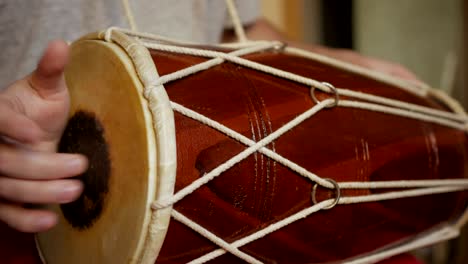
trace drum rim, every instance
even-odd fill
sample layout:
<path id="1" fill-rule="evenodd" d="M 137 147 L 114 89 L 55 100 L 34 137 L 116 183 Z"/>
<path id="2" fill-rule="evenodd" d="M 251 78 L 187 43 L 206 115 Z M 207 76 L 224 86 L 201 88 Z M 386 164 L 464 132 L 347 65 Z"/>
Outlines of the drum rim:
<path id="1" fill-rule="evenodd" d="M 137 42 L 138 41 L 120 32 L 112 32 L 111 39 L 106 39 L 106 32 L 90 33 L 77 40 L 73 44 L 91 40 L 99 41 L 118 46 L 133 64 L 132 66 L 142 85 L 144 91 L 137 91 L 142 93 L 142 98 L 145 102 L 142 108 L 149 113 L 152 118 L 152 122 L 146 124 L 147 130 L 152 130 L 153 138 L 153 147 L 148 149 L 149 154 L 151 151 L 156 164 L 155 169 L 148 171 L 154 179 L 148 182 L 155 182 L 154 193 L 148 193 L 148 197 L 155 201 L 173 195 L 176 177 L 176 148 L 175 129 L 173 112 L 170 106 L 169 98 L 163 86 L 157 87 L 151 86 L 159 76 L 156 68 L 148 50 Z M 147 212 L 145 218 L 148 218 L 146 227 L 143 227 L 136 251 L 129 263 L 154 263 L 163 244 L 171 217 L 172 205 L 165 208 L 154 210 L 150 207 Z M 38 233 L 35 236 L 35 243 L 38 254 L 43 263 L 47 263 L 39 242 Z M 155 103 L 150 105 L 150 97 L 153 97 Z M 160 120 L 156 126 L 155 120 Z"/>

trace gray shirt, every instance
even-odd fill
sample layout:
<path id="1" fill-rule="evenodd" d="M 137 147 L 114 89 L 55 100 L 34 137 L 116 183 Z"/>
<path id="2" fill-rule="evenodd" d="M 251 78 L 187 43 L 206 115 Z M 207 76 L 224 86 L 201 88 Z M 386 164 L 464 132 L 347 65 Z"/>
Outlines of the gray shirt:
<path id="1" fill-rule="evenodd" d="M 4 87 L 9 83 L 30 73 L 34 68 L 47 42 L 54 39 L 63 39 L 72 41 L 85 34 L 114 26 L 129 28 L 123 5 L 121 0 L 0 0 L 0 45 L 2 49 L 0 57 L 1 66 L 0 73 L 0 89 Z M 188 40 L 203 43 L 214 43 L 219 41 L 225 23 L 229 18 L 226 10 L 225 1 L 221 0 L 128 0 L 139 31 L 148 32 L 182 40 Z M 258 15 L 258 1 L 252 0 L 237 0 L 236 3 L 243 23 L 252 23 Z"/>

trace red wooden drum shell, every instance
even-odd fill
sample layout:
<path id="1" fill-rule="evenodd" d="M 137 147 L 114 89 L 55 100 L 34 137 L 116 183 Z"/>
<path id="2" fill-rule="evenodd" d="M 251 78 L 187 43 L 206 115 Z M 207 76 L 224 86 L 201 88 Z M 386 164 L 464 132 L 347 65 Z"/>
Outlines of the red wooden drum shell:
<path id="1" fill-rule="evenodd" d="M 398 180 L 442 179 L 467 178 L 468 141 L 464 131 L 418 120 L 353 108 L 335 107 L 322 110 L 280 137 L 266 147 L 323 178 L 330 178 L 338 182 L 360 181 L 371 182 Z M 325 263 L 354 258 L 415 237 L 425 231 L 456 220 L 465 211 L 467 195 L 466 191 L 357 204 L 338 205 L 330 210 L 322 210 L 244 246 L 239 249 L 265 263 Z M 311 194 L 314 183 L 262 154 L 255 153 L 173 205 L 175 209 L 227 242 L 235 241 L 313 205 Z M 165 88 L 170 100 L 206 116 L 255 141 L 261 140 L 297 116 L 315 105 L 310 94 L 310 87 L 231 63 L 225 62 L 217 66 L 166 84 Z M 246 148 L 243 144 L 204 124 L 176 112 L 174 116 L 177 148 L 177 177 L 174 188 L 177 192 Z M 320 62 L 271 49 L 267 51 L 243 56 L 249 60 L 348 89 L 394 99 L 446 111 L 447 107 L 435 99 L 416 95 L 389 84 Z M 177 220 L 172 220 L 156 263 L 185 263 L 219 248 L 214 244 Z M 13 231 L 1 225 L 0 254 L 1 263 L 41 263 L 34 248 L 33 237 Z M 160 76 L 170 73 L 207 60 L 201 57 L 149 50 Z M 341 195 L 345 197 L 383 192 L 377 189 L 341 190 Z M 229 253 L 211 261 L 215 263 L 237 263 L 243 262 Z M 317 199 L 322 200 L 335 197 L 332 191 L 318 187 Z M 319 101 L 330 96 L 316 91 Z"/>
<path id="2" fill-rule="evenodd" d="M 267 147 L 322 177 L 343 181 L 379 181 L 388 180 L 466 178 L 467 139 L 464 132 L 428 123 L 380 113 L 348 108 L 333 108 L 316 114 L 272 143 Z M 466 205 L 466 192 L 434 195 L 381 202 L 339 206 L 327 211 L 321 211 L 253 243 L 240 248 L 267 263 L 320 263 L 345 259 L 365 253 L 412 236 L 460 215 Z M 227 241 L 234 241 L 311 205 L 310 195 L 313 183 L 261 154 L 254 154 L 175 205 L 175 209 L 204 226 L 209 226 L 210 230 Z M 314 105 L 308 87 L 229 63 L 225 63 L 211 69 L 165 85 L 171 100 L 213 119 L 256 141 L 260 140 Z M 245 148 L 245 146 L 209 127 L 175 112 L 178 161 L 176 191 L 213 169 Z M 244 57 L 250 60 L 342 87 L 435 108 L 444 109 L 437 101 L 416 96 L 397 88 L 327 65 L 306 59 L 270 51 Z M 218 248 L 179 222 L 172 221 L 157 263 L 184 263 Z M 204 61 L 198 57 L 181 56 L 153 51 L 152 55 L 161 75 Z M 220 263 L 237 263 L 238 259 L 227 254 L 216 260 Z M 346 196 L 368 194 L 371 190 L 345 191 Z M 333 197 L 332 191 L 322 194 Z"/>

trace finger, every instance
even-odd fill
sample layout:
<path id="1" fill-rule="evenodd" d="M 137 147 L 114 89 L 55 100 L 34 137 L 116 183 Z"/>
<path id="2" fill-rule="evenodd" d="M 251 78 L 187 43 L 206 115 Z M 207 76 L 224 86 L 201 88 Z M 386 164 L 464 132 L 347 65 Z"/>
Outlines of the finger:
<path id="1" fill-rule="evenodd" d="M 22 149 L 11 145 L 1 144 L 0 147 L 0 174 L 15 178 L 38 180 L 46 180 L 72 177 L 81 174 L 87 170 L 87 160 L 83 155 L 75 154 L 56 153 L 46 152 L 40 152 Z"/>
<path id="2" fill-rule="evenodd" d="M 31 76 L 30 81 L 31 86 L 36 90 L 41 97 L 46 98 L 58 93 L 66 91 L 66 87 L 63 75 L 64 69 L 68 61 L 69 53 L 69 49 L 68 44 L 63 41 L 58 40 L 56 41 L 50 42 L 38 64 L 37 68 Z"/>
<path id="3" fill-rule="evenodd" d="M 398 64 L 370 57 L 367 57 L 353 51 L 349 50 L 343 50 L 339 49 L 337 50 L 327 50 L 329 56 L 337 58 L 359 66 L 390 75 L 409 81 L 418 83 L 422 83 L 413 73 L 404 67 Z"/>
<path id="4" fill-rule="evenodd" d="M 23 203 L 46 204 L 53 204 L 57 203 L 60 204 L 72 202 L 78 198 L 83 190 L 83 184 L 78 180 L 61 180 L 39 181 L 26 180 L 4 177 L 0 177 L 0 197 L 9 201 Z"/>
<path id="5" fill-rule="evenodd" d="M 2 202 L 0 200 L 0 221 L 4 222 L 11 227 L 22 232 L 29 232 L 27 233 L 40 232 L 45 231 L 53 227 L 57 222 L 57 216 L 53 213 L 49 211 L 43 210 L 26 209 L 18 205 Z"/>
<path id="6" fill-rule="evenodd" d="M 393 65 L 395 66 L 391 69 L 389 69 L 390 74 L 396 76 L 397 76 L 403 79 L 410 80 L 418 80 L 417 76 L 410 71 L 403 67 L 399 65 Z"/>
<path id="7" fill-rule="evenodd" d="M 392 76 L 399 77 L 399 78 L 414 81 L 419 81 L 417 77 L 410 71 L 404 67 L 398 64 L 383 61 L 375 59 L 369 59 L 368 63 L 368 67 L 375 70 L 392 75 Z"/>
<path id="8" fill-rule="evenodd" d="M 41 135 L 41 130 L 38 125 L 31 120 L 25 116 L 16 112 L 4 101 L 0 101 L 0 135 L 6 136 L 17 141 L 25 143 L 30 143 L 35 141 Z"/>

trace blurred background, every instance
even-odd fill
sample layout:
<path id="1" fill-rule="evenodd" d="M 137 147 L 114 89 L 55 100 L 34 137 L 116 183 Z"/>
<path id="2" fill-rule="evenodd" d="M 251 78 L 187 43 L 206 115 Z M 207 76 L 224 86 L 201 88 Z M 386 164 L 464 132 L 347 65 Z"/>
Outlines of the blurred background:
<path id="1" fill-rule="evenodd" d="M 468 66 L 468 45 L 468 1 L 458 0 L 398 0 L 386 1 L 364 0 L 262 0 L 262 15 L 292 40 L 341 48 L 353 49 L 363 54 L 399 63 L 414 72 L 421 80 L 438 89 L 442 89 L 460 101 L 463 106 L 468 110 Z M 429 264 L 468 264 L 468 228 L 465 227 L 459 239 L 414 252 L 417 257 Z"/>

